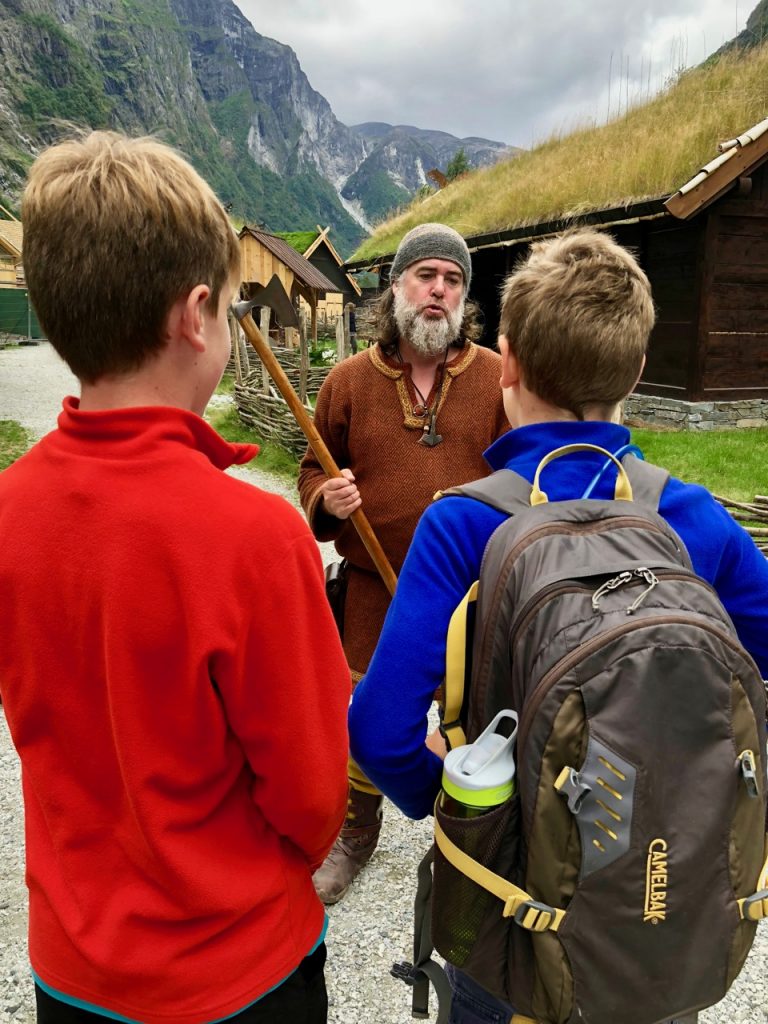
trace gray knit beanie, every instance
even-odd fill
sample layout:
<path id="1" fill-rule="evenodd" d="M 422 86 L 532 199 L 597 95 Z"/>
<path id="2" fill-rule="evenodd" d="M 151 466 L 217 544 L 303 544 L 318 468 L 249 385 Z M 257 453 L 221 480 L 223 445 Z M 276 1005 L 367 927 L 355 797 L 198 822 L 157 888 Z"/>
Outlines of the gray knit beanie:
<path id="1" fill-rule="evenodd" d="M 427 223 L 415 227 L 404 236 L 399 245 L 389 274 L 391 279 L 398 277 L 408 266 L 417 261 L 427 259 L 443 259 L 455 262 L 462 270 L 464 275 L 465 293 L 469 290 L 472 270 L 469 250 L 463 237 L 450 227 L 439 223 Z"/>

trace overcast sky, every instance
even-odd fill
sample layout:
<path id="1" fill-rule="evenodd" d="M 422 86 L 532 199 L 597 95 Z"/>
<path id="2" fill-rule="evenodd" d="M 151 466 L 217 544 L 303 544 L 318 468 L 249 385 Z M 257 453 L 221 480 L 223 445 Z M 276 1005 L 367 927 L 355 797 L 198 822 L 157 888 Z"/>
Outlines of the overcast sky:
<path id="1" fill-rule="evenodd" d="M 292 46 L 312 86 L 328 100 L 336 116 L 346 125 L 375 120 L 447 131 L 459 137 L 476 135 L 526 147 L 591 120 L 603 121 L 634 98 L 656 92 L 677 68 L 697 63 L 742 29 L 757 0 L 516 0 L 234 0 L 259 33 Z"/>

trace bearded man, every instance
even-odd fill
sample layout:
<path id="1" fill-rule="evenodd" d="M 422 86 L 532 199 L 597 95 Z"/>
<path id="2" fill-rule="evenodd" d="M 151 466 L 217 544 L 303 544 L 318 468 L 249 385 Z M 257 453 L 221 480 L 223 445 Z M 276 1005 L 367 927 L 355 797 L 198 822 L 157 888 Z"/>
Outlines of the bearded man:
<path id="1" fill-rule="evenodd" d="M 391 284 L 379 301 L 376 318 L 376 344 L 334 367 L 318 393 L 314 422 L 343 475 L 328 480 L 310 448 L 303 459 L 299 476 L 300 499 L 317 540 L 334 541 L 337 551 L 348 562 L 343 641 L 354 684 L 366 672 L 391 599 L 349 517 L 361 505 L 395 572 L 399 572 L 419 518 L 437 491 L 487 475 L 491 471 L 481 453 L 508 428 L 500 395 L 500 355 L 474 344 L 480 335 L 476 305 L 466 300 L 471 278 L 471 259 L 464 239 L 448 226 L 432 223 L 413 228 L 401 241 L 391 267 Z M 325 904 L 338 902 L 374 851 L 381 830 L 382 795 L 350 759 L 350 791 L 347 817 L 335 846 L 314 877 L 315 888 Z"/>

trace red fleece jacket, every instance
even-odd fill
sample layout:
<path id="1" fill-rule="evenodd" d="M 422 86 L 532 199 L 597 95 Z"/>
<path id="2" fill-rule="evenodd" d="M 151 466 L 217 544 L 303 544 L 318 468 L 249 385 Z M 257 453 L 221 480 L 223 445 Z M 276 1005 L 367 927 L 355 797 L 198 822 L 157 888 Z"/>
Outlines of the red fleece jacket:
<path id="1" fill-rule="evenodd" d="M 322 934 L 325 917 L 310 880 L 340 828 L 346 804 L 347 710 L 351 681 L 324 595 L 320 555 L 304 521 L 286 502 L 220 471 L 254 456 L 255 446 L 229 445 L 195 414 L 168 408 L 138 408 L 86 413 L 67 398 L 56 429 L 0 476 L 0 685 L 5 713 L 22 763 L 30 902 L 30 957 L 40 980 L 60 992 L 146 1024 L 199 1024 L 236 1013 L 289 975 Z"/>

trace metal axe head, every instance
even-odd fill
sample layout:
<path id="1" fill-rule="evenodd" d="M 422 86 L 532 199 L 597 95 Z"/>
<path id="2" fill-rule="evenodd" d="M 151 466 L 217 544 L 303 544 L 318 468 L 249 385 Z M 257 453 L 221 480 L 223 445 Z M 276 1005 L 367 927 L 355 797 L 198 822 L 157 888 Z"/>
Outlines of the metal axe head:
<path id="1" fill-rule="evenodd" d="M 230 308 L 236 319 L 240 321 L 255 307 L 269 306 L 275 313 L 279 324 L 284 327 L 299 327 L 299 321 L 296 311 L 282 283 L 277 275 L 274 275 L 266 286 L 258 286 L 251 299 L 233 304 Z"/>

